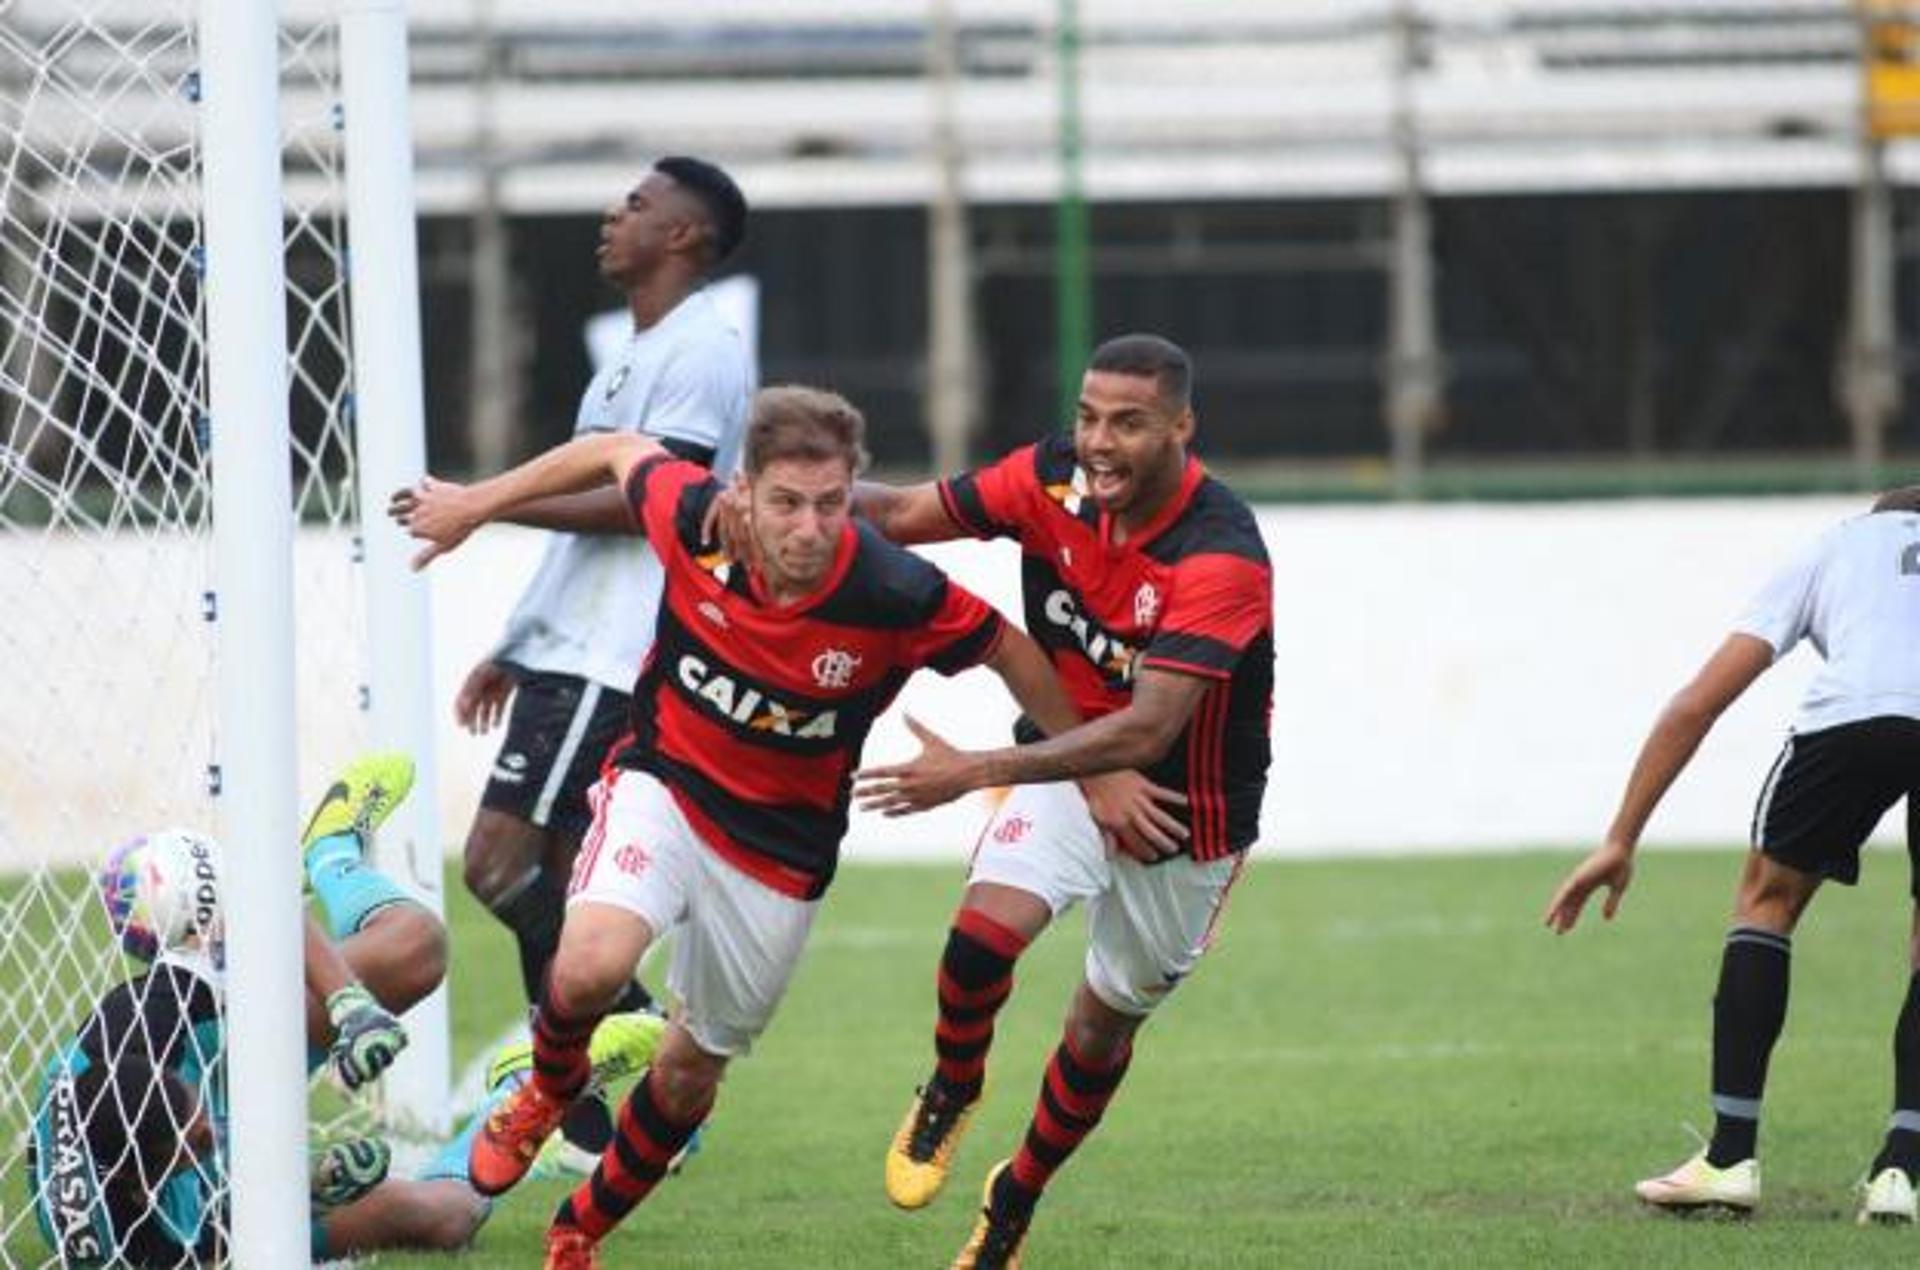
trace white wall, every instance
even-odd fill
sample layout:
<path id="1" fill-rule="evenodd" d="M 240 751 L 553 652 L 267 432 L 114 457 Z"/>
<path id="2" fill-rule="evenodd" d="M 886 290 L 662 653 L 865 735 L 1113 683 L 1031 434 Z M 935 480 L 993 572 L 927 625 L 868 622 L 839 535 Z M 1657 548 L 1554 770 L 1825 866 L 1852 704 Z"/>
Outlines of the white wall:
<path id="1" fill-rule="evenodd" d="M 1540 505 L 1267 509 L 1260 517 L 1276 571 L 1275 764 L 1263 821 L 1263 849 L 1278 854 L 1478 848 L 1587 843 L 1605 827 L 1635 749 L 1660 706 L 1724 636 L 1742 605 L 1787 551 L 1862 504 L 1853 498 Z M 1725 843 L 1743 840 L 1752 800 L 1812 668 L 1814 653 L 1803 649 L 1768 675 L 1729 712 L 1651 826 L 1649 842 Z M 447 701 L 460 673 L 487 645 L 537 555 L 537 534 L 497 531 L 434 567 L 438 695 Z M 977 671 L 954 681 L 921 675 L 874 732 L 866 757 L 875 763 L 912 753 L 901 708 L 962 743 L 997 744 L 1013 713 L 992 677 Z M 979 795 L 969 804 L 895 822 L 856 816 L 848 857 L 955 854 L 970 846 L 987 804 Z M 965 543 L 929 552 L 966 584 L 1013 613 L 1019 609 L 1012 547 Z M 443 824 L 466 825 L 492 745 L 449 732 L 443 763 Z"/>
<path id="2" fill-rule="evenodd" d="M 1718 643 L 1743 604 L 1784 554 L 1832 521 L 1859 509 L 1861 500 L 1808 498 L 1506 506 L 1284 508 L 1261 513 L 1276 572 L 1276 759 L 1263 822 L 1263 849 L 1274 854 L 1469 849 L 1589 842 L 1605 827 L 1634 751 L 1660 705 Z M 33 761 L 0 773 L 0 848 L 88 858 L 155 819 L 180 819 L 201 783 L 199 749 L 163 740 L 131 764 L 48 735 L 24 744 Z M 495 528 L 433 567 L 435 697 L 443 714 L 440 820 L 455 845 L 465 831 L 497 741 L 456 732 L 448 703 L 463 671 L 488 648 L 539 553 L 538 533 Z M 1743 839 L 1752 800 L 1814 662 L 1804 649 L 1768 675 L 1723 720 L 1651 826 L 1649 842 L 1729 843 Z M 153 737 L 198 730 L 183 722 L 206 699 L 195 658 L 163 657 L 137 637 L 88 640 L 86 673 L 58 686 L 61 711 L 33 712 L 35 724 L 110 710 Z M 902 706 L 959 742 L 987 746 L 1003 738 L 1012 708 L 984 671 L 955 680 L 919 677 L 871 738 L 870 762 L 906 756 L 913 748 L 898 716 Z M 314 789 L 352 741 L 351 709 L 339 710 L 349 649 L 302 649 L 302 709 L 333 717 L 302 725 L 302 790 Z M 0 540 L 0 576 L 35 565 L 34 597 L 5 614 L 7 648 L 73 637 L 72 614 L 86 608 L 85 595 L 54 596 L 55 580 L 82 574 L 47 557 L 50 544 Z M 970 846 L 987 804 L 981 798 L 906 821 L 856 818 L 848 857 L 957 855 Z M 1013 548 L 966 543 L 931 552 L 960 579 L 1009 611 L 1018 611 Z M 302 595 L 346 586 L 316 577 L 345 568 L 338 544 L 302 536 Z M 26 667 L 0 667 L 12 719 L 31 691 Z M 135 711 L 122 694 L 130 682 L 144 687 Z M 75 562 L 109 549 L 75 543 Z"/>

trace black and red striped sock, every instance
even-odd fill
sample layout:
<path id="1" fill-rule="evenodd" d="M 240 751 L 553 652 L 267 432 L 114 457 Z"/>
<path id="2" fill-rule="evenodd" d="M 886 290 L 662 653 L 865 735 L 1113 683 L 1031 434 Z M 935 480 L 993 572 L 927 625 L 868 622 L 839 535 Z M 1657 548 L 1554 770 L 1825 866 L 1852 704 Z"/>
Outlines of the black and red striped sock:
<path id="1" fill-rule="evenodd" d="M 711 1104 L 701 1108 L 689 1119 L 680 1123 L 669 1118 L 654 1097 L 650 1070 L 632 1090 L 618 1117 L 616 1133 L 590 1177 L 561 1204 L 554 1217 L 554 1225 L 571 1225 L 598 1241 L 651 1193 L 675 1157 L 709 1113 Z"/>
<path id="2" fill-rule="evenodd" d="M 1104 1067 L 1092 1065 L 1076 1053 L 1070 1039 L 1063 1037 L 1048 1065 L 1034 1113 L 1023 1142 L 1013 1159 L 1007 1175 L 1028 1197 L 1037 1198 L 1053 1175 L 1097 1125 L 1123 1078 L 1131 1058 L 1131 1044 Z"/>
<path id="3" fill-rule="evenodd" d="M 1012 991 L 1014 963 L 1029 942 L 1024 935 L 975 910 L 962 907 L 955 916 L 937 976 L 938 1017 L 935 1029 L 936 1073 L 965 1102 L 980 1095 L 997 1013 Z"/>
<path id="4" fill-rule="evenodd" d="M 578 1013 L 558 996 L 550 972 L 532 1026 L 533 1048 L 533 1080 L 542 1092 L 561 1101 L 571 1101 L 586 1083 L 590 1075 L 589 1042 L 603 1013 Z"/>

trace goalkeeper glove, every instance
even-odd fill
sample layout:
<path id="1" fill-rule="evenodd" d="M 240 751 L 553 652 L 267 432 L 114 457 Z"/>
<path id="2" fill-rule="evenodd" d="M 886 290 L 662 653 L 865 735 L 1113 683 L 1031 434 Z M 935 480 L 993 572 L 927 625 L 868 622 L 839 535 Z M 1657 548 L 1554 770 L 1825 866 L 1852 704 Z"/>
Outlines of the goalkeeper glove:
<path id="1" fill-rule="evenodd" d="M 358 1138 L 331 1144 L 310 1158 L 310 1199 L 313 1205 L 323 1209 L 340 1207 L 364 1196 L 385 1179 L 391 1165 L 391 1148 L 385 1141 L 375 1138 Z"/>
<path id="2" fill-rule="evenodd" d="M 399 1020 L 385 1010 L 361 984 L 350 984 L 327 998 L 327 1009 L 336 1033 L 328 1054 L 328 1064 L 335 1077 L 349 1091 L 357 1089 L 379 1076 L 408 1044 L 407 1035 Z"/>

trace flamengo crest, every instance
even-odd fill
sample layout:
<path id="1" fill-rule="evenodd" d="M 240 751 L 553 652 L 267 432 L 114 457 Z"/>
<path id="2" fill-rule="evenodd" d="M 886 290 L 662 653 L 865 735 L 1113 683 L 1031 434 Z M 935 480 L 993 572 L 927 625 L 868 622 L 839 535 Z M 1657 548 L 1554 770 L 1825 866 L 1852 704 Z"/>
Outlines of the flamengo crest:
<path id="1" fill-rule="evenodd" d="M 818 686 L 824 689 L 836 689 L 848 687 L 862 659 L 858 655 L 843 649 L 825 649 L 811 661 L 811 671 Z"/>
<path id="2" fill-rule="evenodd" d="M 1159 592 L 1151 581 L 1141 583 L 1134 596 L 1133 607 L 1134 622 L 1136 627 L 1147 628 L 1152 626 L 1160 611 L 1161 599 Z"/>

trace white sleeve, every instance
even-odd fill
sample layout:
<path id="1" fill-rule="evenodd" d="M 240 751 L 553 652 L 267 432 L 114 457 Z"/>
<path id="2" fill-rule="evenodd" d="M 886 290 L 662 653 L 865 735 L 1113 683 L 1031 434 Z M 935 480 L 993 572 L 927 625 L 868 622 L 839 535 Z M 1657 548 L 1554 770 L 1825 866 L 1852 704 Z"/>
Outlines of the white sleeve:
<path id="1" fill-rule="evenodd" d="M 1735 631 L 1761 638 L 1773 648 L 1776 660 L 1790 652 L 1809 631 L 1814 613 L 1818 582 L 1833 541 L 1833 533 L 1829 532 L 1799 552 L 1791 562 L 1772 577 L 1753 597 L 1735 624 Z"/>

